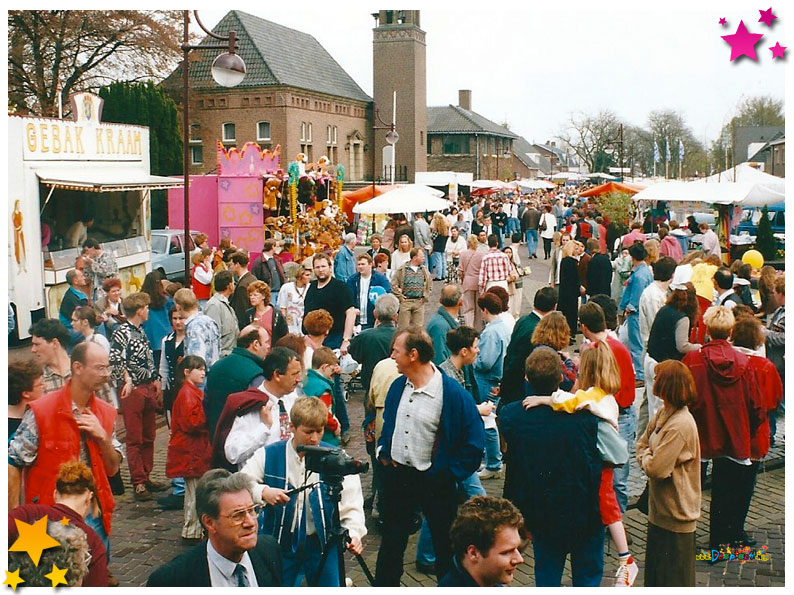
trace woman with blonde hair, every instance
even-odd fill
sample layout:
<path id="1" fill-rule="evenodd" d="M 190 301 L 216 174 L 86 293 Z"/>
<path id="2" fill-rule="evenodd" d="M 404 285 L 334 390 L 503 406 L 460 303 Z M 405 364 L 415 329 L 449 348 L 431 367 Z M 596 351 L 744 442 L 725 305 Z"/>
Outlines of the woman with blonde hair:
<path id="1" fill-rule="evenodd" d="M 575 338 L 578 321 L 578 313 L 579 297 L 583 292 L 578 267 L 581 243 L 571 240 L 564 245 L 561 250 L 562 257 L 559 270 L 558 303 L 557 308 L 566 318 L 570 329 L 571 339 Z"/>
<path id="2" fill-rule="evenodd" d="M 449 235 L 449 227 L 445 217 L 440 212 L 436 212 L 433 217 L 430 227 L 432 242 L 432 252 L 430 256 L 430 268 L 434 275 L 435 280 L 445 280 L 447 266 L 445 252 L 447 242 Z"/>
<path id="3" fill-rule="evenodd" d="M 560 356 L 563 366 L 563 379 L 559 386 L 560 390 L 571 390 L 577 378 L 577 364 L 562 350 L 569 346 L 571 334 L 569 325 L 564 315 L 558 311 L 552 311 L 542 317 L 532 334 L 531 341 L 533 349 L 541 345 L 547 346 L 555 350 Z"/>
<path id="4" fill-rule="evenodd" d="M 402 234 L 397 241 L 397 249 L 393 252 L 391 260 L 391 268 L 394 273 L 407 263 L 410 261 L 410 252 L 413 247 L 413 243 L 410 237 L 406 234 Z"/>
<path id="5" fill-rule="evenodd" d="M 646 251 L 646 255 L 645 262 L 650 266 L 658 260 L 660 256 L 660 252 L 661 248 L 659 241 L 655 239 L 649 239 L 644 242 L 644 246 Z"/>

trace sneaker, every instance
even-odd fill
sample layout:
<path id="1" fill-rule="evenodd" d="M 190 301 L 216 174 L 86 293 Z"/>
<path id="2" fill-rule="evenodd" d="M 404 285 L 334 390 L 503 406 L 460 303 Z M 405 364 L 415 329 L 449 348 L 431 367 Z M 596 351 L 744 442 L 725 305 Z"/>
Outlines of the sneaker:
<path id="1" fill-rule="evenodd" d="M 152 496 L 151 491 L 150 493 L 145 484 L 139 484 L 134 487 L 134 495 L 135 500 L 142 501 L 147 501 L 151 500 Z"/>
<path id="2" fill-rule="evenodd" d="M 639 571 L 637 564 L 633 559 L 634 558 L 630 556 L 626 564 L 620 564 L 616 573 L 616 587 L 631 587 L 638 575 Z"/>
<path id="3" fill-rule="evenodd" d="M 496 470 L 491 470 L 485 469 L 479 472 L 478 476 L 480 480 L 495 479 L 500 479 L 502 476 L 502 469 Z"/>

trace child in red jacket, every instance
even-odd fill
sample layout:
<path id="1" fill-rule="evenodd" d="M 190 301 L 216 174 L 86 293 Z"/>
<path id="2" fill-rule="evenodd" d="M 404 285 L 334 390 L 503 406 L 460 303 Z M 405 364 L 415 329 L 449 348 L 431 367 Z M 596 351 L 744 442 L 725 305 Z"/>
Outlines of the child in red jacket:
<path id="1" fill-rule="evenodd" d="M 166 477 L 183 477 L 185 481 L 184 516 L 185 520 L 181 535 L 185 539 L 202 539 L 203 529 L 195 509 L 196 486 L 199 478 L 211 468 L 211 446 L 205 413 L 203 407 L 203 392 L 198 387 L 203 383 L 206 373 L 206 363 L 200 356 L 188 355 L 182 360 L 177 368 L 176 377 L 179 389 L 173 405 L 171 431 L 166 460 Z"/>

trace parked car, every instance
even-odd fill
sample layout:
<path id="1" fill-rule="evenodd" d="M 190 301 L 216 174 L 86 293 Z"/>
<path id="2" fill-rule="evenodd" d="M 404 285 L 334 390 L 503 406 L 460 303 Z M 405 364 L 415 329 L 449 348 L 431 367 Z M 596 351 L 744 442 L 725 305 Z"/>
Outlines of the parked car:
<path id="1" fill-rule="evenodd" d="M 757 227 L 762 215 L 762 208 L 744 208 L 741 220 L 737 228 L 737 233 L 747 232 L 751 235 L 757 235 Z M 785 233 L 785 203 L 781 203 L 767 207 L 768 212 L 767 214 L 771 223 L 773 233 L 779 234 Z"/>
<path id="2" fill-rule="evenodd" d="M 184 280 L 185 263 L 184 250 L 184 230 L 178 229 L 159 229 L 151 231 L 151 263 L 153 271 L 158 271 L 169 280 Z M 195 248 L 194 237 L 201 232 L 191 231 L 188 240 L 188 249 L 192 252 Z"/>

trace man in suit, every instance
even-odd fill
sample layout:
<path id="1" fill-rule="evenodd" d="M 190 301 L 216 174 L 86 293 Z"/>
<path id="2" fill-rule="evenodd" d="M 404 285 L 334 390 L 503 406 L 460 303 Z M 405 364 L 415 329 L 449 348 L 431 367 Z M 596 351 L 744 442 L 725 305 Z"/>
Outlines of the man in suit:
<path id="1" fill-rule="evenodd" d="M 196 486 L 196 511 L 209 539 L 177 557 L 152 573 L 147 582 L 148 587 L 251 587 L 281 586 L 282 563 L 280 550 L 275 540 L 271 536 L 257 535 L 257 523 L 260 507 L 254 505 L 251 493 L 251 479 L 244 473 L 234 473 L 221 469 L 214 469 L 205 473 Z"/>

